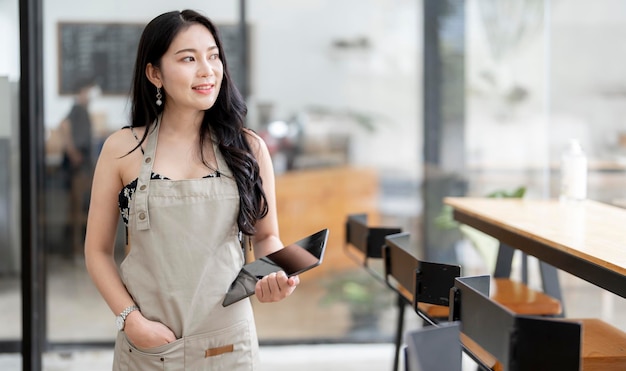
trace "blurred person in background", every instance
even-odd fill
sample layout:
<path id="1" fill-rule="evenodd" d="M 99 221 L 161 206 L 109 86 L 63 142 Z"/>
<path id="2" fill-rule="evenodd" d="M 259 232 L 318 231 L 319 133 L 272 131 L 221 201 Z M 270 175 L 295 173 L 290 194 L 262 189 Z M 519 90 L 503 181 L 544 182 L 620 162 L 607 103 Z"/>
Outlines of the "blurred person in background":
<path id="1" fill-rule="evenodd" d="M 61 167 L 66 180 L 66 188 L 69 194 L 69 212 L 68 225 L 71 249 L 67 254 L 79 261 L 83 256 L 83 251 L 90 187 L 94 164 L 93 153 L 93 126 L 89 111 L 89 104 L 99 93 L 99 88 L 93 76 L 84 76 L 78 78 L 75 85 L 75 96 L 73 104 L 68 114 L 58 126 L 62 137 L 63 149 Z"/>

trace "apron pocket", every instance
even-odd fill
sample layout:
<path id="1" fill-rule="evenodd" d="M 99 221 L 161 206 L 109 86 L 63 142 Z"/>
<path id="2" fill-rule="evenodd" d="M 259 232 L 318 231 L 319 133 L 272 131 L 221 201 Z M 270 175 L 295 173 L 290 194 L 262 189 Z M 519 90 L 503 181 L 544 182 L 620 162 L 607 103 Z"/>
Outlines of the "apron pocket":
<path id="1" fill-rule="evenodd" d="M 162 370 L 166 371 L 183 370 L 183 340 L 181 339 L 175 341 L 161 346 L 149 349 L 139 349 L 130 343 L 124 334 L 117 340 L 121 340 L 118 348 L 119 354 L 119 370 Z"/>
<path id="2" fill-rule="evenodd" d="M 185 369 L 190 370 L 207 370 L 216 371 L 221 370 L 225 371 L 252 370 L 252 363 L 253 359 L 252 352 L 249 322 L 244 320 L 224 329 L 201 334 L 190 336 L 184 338 L 185 356 Z"/>

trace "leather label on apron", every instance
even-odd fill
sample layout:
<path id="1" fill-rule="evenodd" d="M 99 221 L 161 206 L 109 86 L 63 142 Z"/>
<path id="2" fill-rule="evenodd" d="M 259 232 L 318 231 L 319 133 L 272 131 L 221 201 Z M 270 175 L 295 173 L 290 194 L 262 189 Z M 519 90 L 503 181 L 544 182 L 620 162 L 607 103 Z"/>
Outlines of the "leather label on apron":
<path id="1" fill-rule="evenodd" d="M 215 348 L 210 348 L 205 351 L 205 358 L 206 358 L 232 352 L 234 351 L 234 344 L 230 344 L 228 345 Z"/>

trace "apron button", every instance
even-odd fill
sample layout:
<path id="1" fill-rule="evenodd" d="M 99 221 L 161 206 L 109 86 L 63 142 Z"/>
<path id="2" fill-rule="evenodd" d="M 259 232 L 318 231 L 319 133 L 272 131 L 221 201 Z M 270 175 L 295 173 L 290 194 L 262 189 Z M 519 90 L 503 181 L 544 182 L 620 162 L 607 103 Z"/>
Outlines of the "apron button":
<path id="1" fill-rule="evenodd" d="M 139 189 L 142 191 L 146 189 L 146 185 L 141 185 Z"/>
<path id="2" fill-rule="evenodd" d="M 151 158 L 149 157 L 148 156 L 145 160 L 145 163 L 150 163 L 151 162 Z"/>
<path id="3" fill-rule="evenodd" d="M 138 216 L 140 220 L 144 220 L 146 217 L 145 213 L 143 212 L 142 212 L 138 214 Z"/>

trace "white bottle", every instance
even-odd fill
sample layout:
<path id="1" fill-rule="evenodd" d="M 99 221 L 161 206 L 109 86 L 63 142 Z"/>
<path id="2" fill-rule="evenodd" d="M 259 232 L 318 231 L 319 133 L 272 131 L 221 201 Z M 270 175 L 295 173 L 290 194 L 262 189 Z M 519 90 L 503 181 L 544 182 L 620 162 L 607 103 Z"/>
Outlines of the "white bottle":
<path id="1" fill-rule="evenodd" d="M 578 201 L 586 199 L 587 193 L 587 158 L 578 140 L 572 138 L 562 155 L 561 162 L 561 184 L 560 199 L 566 201 Z"/>

